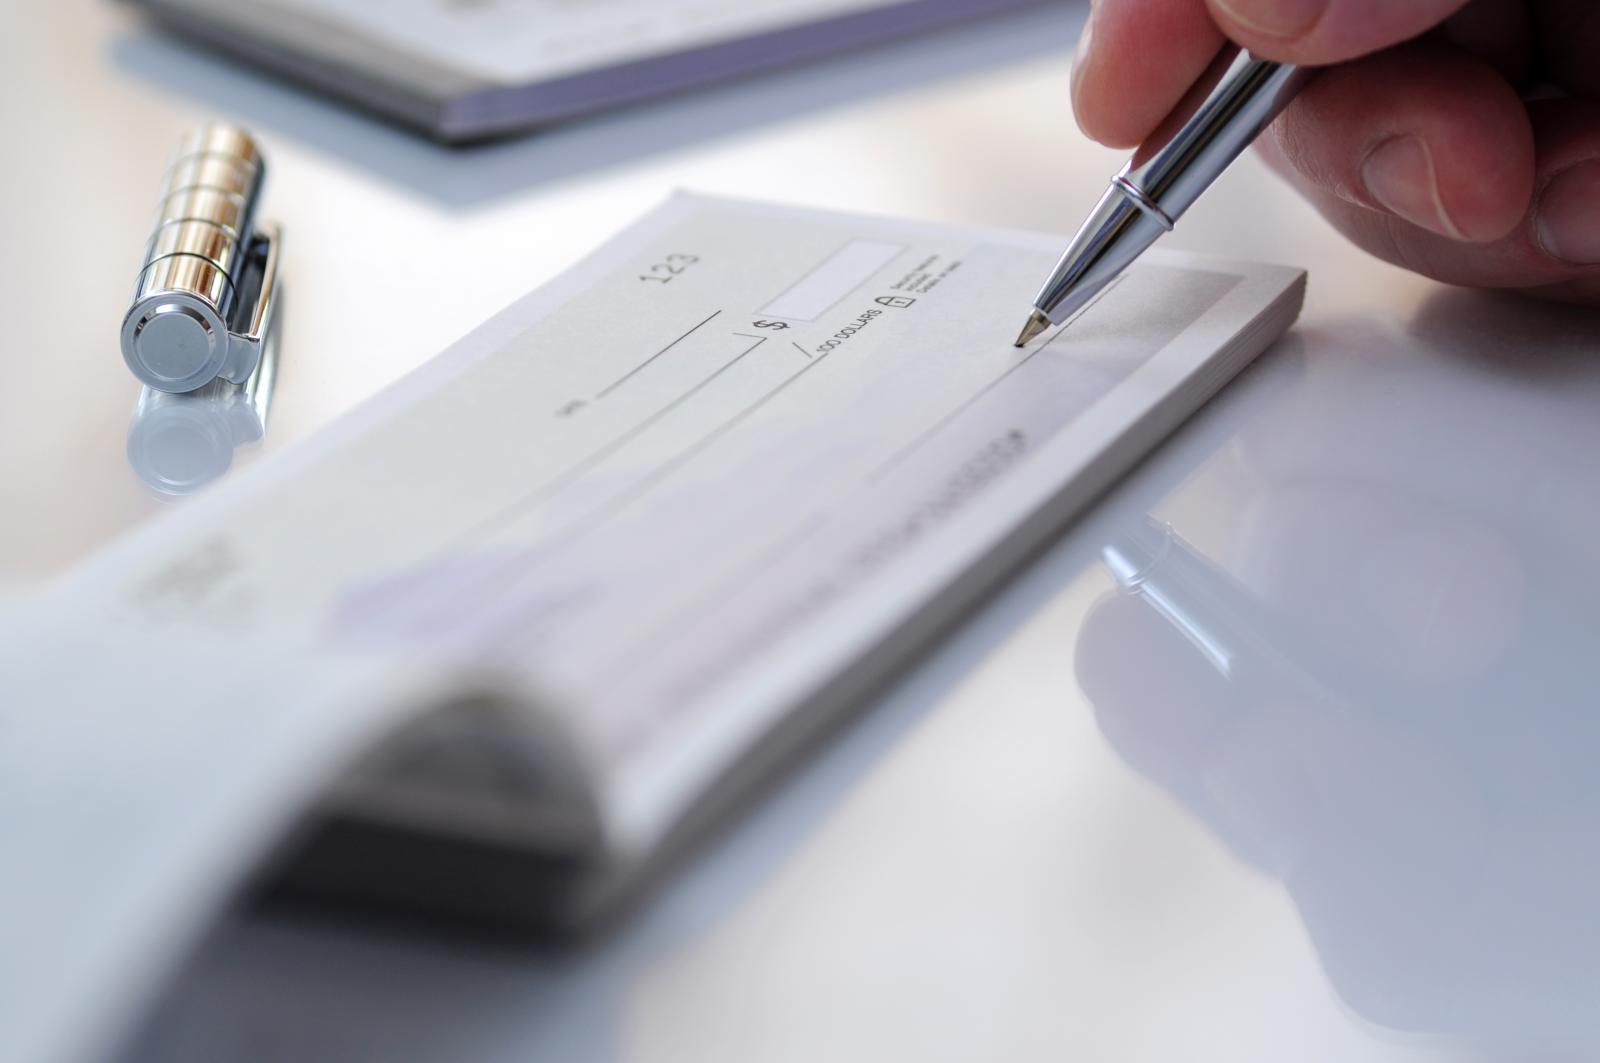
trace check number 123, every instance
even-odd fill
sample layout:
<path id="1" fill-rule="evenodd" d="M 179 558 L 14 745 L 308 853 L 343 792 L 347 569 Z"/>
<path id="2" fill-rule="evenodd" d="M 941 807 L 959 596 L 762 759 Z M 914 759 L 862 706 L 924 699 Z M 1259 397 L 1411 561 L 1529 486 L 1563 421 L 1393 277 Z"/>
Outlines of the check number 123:
<path id="1" fill-rule="evenodd" d="M 668 254 L 659 262 L 653 264 L 647 272 L 639 275 L 640 282 L 657 282 L 663 284 L 669 283 L 677 276 L 685 272 L 699 260 L 699 256 L 688 254 Z"/>

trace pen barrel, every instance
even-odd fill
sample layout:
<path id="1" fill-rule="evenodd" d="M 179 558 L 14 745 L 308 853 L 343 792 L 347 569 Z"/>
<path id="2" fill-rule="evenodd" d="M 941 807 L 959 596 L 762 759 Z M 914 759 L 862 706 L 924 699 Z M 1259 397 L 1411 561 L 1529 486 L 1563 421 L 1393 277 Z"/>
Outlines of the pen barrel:
<path id="1" fill-rule="evenodd" d="M 1169 227 L 1198 199 L 1222 171 L 1250 146 L 1292 99 L 1312 73 L 1308 68 L 1257 59 L 1245 50 L 1221 52 L 1206 77 L 1202 78 L 1113 182 Z"/>
<path id="2" fill-rule="evenodd" d="M 264 178 L 264 162 L 253 139 L 239 127 L 215 123 L 190 132 L 180 142 L 163 180 L 131 305 L 122 323 L 122 346 L 125 362 L 145 384 L 166 392 L 186 392 L 205 385 L 220 375 L 229 376 L 239 318 L 250 312 L 247 276 L 250 264 L 259 257 L 254 226 L 255 210 Z"/>
<path id="3" fill-rule="evenodd" d="M 1243 51 L 1232 49 L 1221 52 L 1211 67 L 1111 183 L 1036 296 L 1034 306 L 1058 325 L 1089 304 L 1159 239 L 1292 100 L 1312 72 L 1304 68 L 1259 60 Z"/>

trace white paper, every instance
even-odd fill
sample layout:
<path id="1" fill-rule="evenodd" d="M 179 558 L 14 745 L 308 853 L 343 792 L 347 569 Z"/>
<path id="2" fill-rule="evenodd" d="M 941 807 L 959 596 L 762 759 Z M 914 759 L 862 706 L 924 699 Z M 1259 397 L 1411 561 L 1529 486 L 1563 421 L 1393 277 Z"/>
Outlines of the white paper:
<path id="1" fill-rule="evenodd" d="M 715 777 L 787 712 L 991 550 L 1006 533 L 1120 446 L 1155 408 L 1198 379 L 1253 320 L 1299 281 L 1296 270 L 1152 254 L 1067 329 L 1019 351 L 1009 343 L 1057 249 L 1053 239 L 678 197 L 556 283 L 503 313 L 445 356 L 311 444 L 224 487 L 102 558 L 77 583 L 98 612 L 149 627 L 180 620 L 240 636 L 269 631 L 310 640 L 485 656 L 549 690 L 600 775 L 610 824 L 621 844 L 644 847 Z"/>

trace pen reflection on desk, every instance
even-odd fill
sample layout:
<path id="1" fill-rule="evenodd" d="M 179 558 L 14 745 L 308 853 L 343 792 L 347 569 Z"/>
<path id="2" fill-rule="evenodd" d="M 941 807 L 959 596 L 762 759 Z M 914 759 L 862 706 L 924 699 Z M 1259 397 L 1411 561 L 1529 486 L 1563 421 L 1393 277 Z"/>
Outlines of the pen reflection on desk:
<path id="1" fill-rule="evenodd" d="M 141 390 L 128 431 L 126 450 L 128 462 L 138 477 L 160 497 L 173 498 L 191 494 L 229 471 L 237 447 L 264 439 L 276 376 L 278 345 L 275 338 L 269 341 L 256 369 L 241 385 L 219 378 L 192 392 L 176 394 L 145 387 Z"/>
<path id="2" fill-rule="evenodd" d="M 1329 983 L 1352 1013 L 1388 1030 L 1498 1043 L 1525 1037 L 1593 1045 L 1600 1037 L 1596 1009 L 1600 860 L 1591 844 L 1600 786 L 1592 766 L 1600 749 L 1592 666 L 1571 673 L 1567 638 L 1584 638 L 1593 613 L 1563 545 L 1586 548 L 1590 539 L 1548 511 L 1479 526 L 1471 502 L 1451 508 L 1414 498 L 1415 509 L 1364 496 L 1359 472 L 1328 485 L 1286 491 L 1252 515 L 1252 533 L 1230 541 L 1250 547 L 1232 569 L 1203 554 L 1164 522 L 1147 517 L 1117 530 L 1100 555 L 1119 592 L 1103 597 L 1082 625 L 1075 651 L 1078 681 L 1106 738 L 1129 765 L 1177 799 L 1239 860 L 1282 881 Z M 1439 560 L 1384 558 L 1401 544 L 1428 544 Z M 1512 600 L 1498 595 L 1506 570 L 1518 573 Z M 1363 514 L 1354 529 L 1337 515 L 1344 506 Z M 1404 476 L 1379 485 L 1380 492 L 1399 492 Z M 1506 501 L 1485 493 L 1482 506 Z"/>
<path id="3" fill-rule="evenodd" d="M 1148 516 L 1103 546 L 1101 558 L 1122 593 L 1144 602 L 1184 637 L 1226 681 L 1275 682 L 1331 704 L 1340 700 L 1367 703 L 1375 700 L 1369 691 L 1352 689 L 1353 676 L 1360 674 L 1331 648 L 1311 641 L 1289 618 L 1275 613 L 1250 593 L 1241 583 L 1179 536 L 1170 524 Z"/>
<path id="4" fill-rule="evenodd" d="M 1080 229 L 1035 298 L 1033 308 L 1014 345 L 1021 348 L 1052 326 L 1067 320 L 1124 271 L 1174 223 L 1290 102 L 1311 74 L 1306 68 L 1259 60 L 1244 51 L 1224 51 L 1147 142 L 1120 171 Z"/>

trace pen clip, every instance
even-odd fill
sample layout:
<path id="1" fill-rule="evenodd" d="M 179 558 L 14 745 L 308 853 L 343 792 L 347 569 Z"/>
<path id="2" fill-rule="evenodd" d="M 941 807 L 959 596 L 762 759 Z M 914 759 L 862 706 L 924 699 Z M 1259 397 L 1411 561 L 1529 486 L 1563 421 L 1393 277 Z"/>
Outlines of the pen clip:
<path id="1" fill-rule="evenodd" d="M 248 379 L 260 362 L 263 347 L 272 325 L 277 303 L 277 274 L 282 231 L 276 224 L 264 224 L 258 229 L 249 252 L 248 278 L 254 282 L 255 298 L 242 300 L 229 329 L 229 353 L 226 366 L 221 375 L 234 383 L 242 383 Z M 247 281 L 243 295 L 248 295 L 251 285 Z"/>

